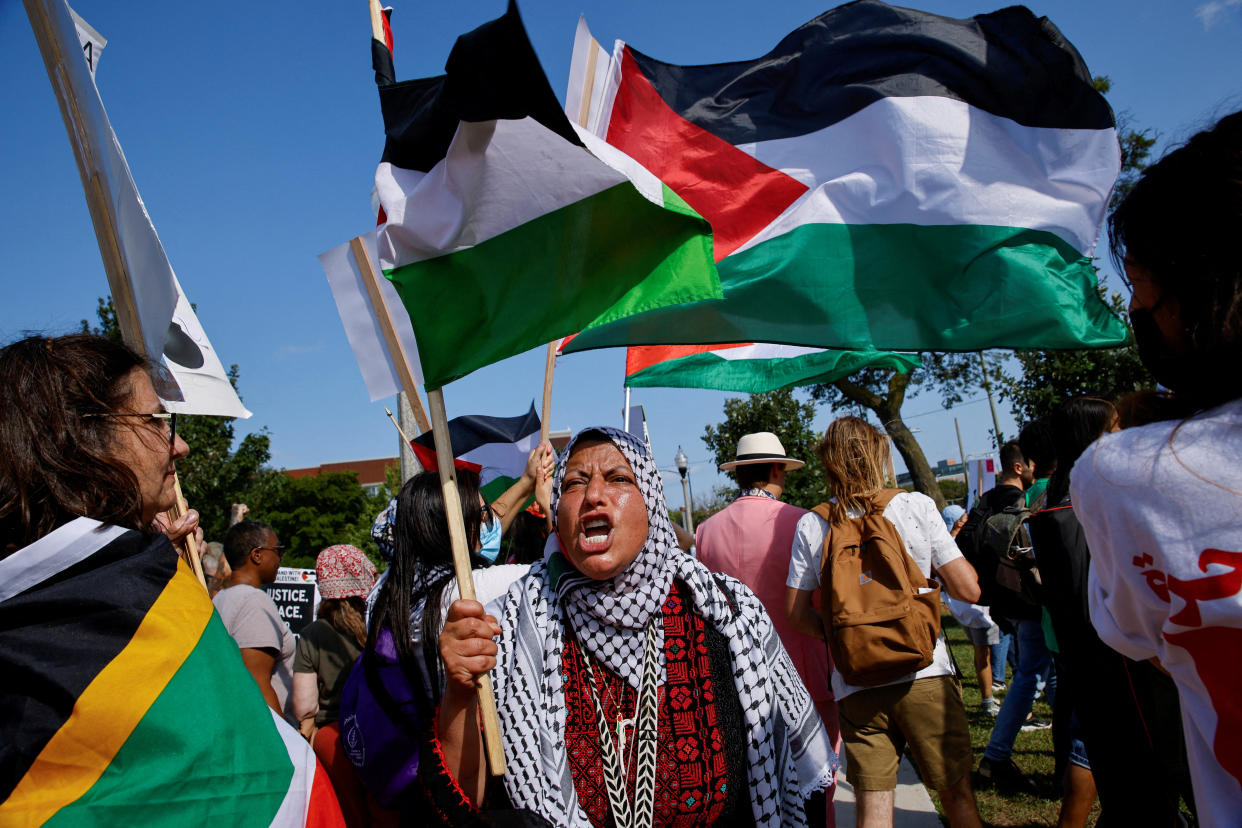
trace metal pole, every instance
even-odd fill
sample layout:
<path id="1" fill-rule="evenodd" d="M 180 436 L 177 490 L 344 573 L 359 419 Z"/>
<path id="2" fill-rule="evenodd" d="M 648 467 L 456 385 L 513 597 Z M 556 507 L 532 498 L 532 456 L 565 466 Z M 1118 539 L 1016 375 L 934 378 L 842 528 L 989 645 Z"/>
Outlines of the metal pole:
<path id="1" fill-rule="evenodd" d="M 987 365 L 982 351 L 977 351 L 982 370 L 983 382 L 986 394 L 988 399 L 994 426 L 994 433 L 996 448 L 999 449 L 1003 442 L 1003 437 L 1001 432 L 997 413 L 992 392 L 991 383 L 989 378 Z"/>
<path id="2" fill-rule="evenodd" d="M 424 470 L 414 454 L 410 446 L 399 431 L 400 456 L 400 472 L 402 484 Z M 398 395 L 398 414 L 400 431 L 408 434 L 413 431 L 417 431 L 415 417 L 406 392 L 401 390 Z"/>
<path id="3" fill-rule="evenodd" d="M 623 431 L 629 432 L 630 428 L 630 407 L 631 389 L 627 386 L 624 391 Z"/>
<path id="4" fill-rule="evenodd" d="M 683 490 L 684 505 L 683 506 L 683 527 L 688 533 L 693 534 L 694 529 L 691 510 L 688 475 L 684 470 L 681 474 Z"/>
<path id="5" fill-rule="evenodd" d="M 967 465 L 967 461 L 960 432 L 960 425 L 956 416 L 954 419 L 958 445 L 959 445 L 959 451 L 963 468 L 963 478 L 966 494 L 964 501 L 969 504 L 970 499 L 969 495 L 970 491 L 969 474 Z"/>

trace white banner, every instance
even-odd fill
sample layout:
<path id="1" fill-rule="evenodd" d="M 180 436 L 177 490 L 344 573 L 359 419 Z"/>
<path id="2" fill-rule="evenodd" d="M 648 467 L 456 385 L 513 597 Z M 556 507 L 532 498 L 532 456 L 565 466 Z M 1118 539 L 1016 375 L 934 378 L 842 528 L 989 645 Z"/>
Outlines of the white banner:
<path id="1" fill-rule="evenodd" d="M 107 42 L 98 32 L 78 15 L 71 7 L 69 11 L 72 16 L 85 59 L 93 79 L 103 50 Z"/>
<path id="2" fill-rule="evenodd" d="M 131 290 L 141 338 L 147 356 L 166 369 L 153 378 L 158 393 L 169 409 L 182 413 L 248 417 L 250 413 L 241 405 L 182 291 L 143 202 L 94 83 L 92 68 L 98 61 L 98 50 L 84 47 L 74 15 L 63 0 L 26 0 L 27 12 L 37 36 L 85 188 L 97 236 L 108 241 L 103 248 L 110 250 L 114 242 L 116 258 L 103 254 L 114 300 L 119 307 Z M 165 341 L 173 340 L 176 358 L 167 358 Z"/>
<path id="3" fill-rule="evenodd" d="M 328 281 L 349 341 L 362 373 L 371 401 L 383 399 L 404 390 L 358 266 L 347 242 L 318 256 Z M 416 383 L 421 386 L 424 382 L 416 343 L 409 316 L 391 282 L 381 276 L 378 280 L 381 293 L 391 318 L 399 341 Z M 373 263 L 378 262 L 376 231 L 372 230 L 362 238 Z"/>

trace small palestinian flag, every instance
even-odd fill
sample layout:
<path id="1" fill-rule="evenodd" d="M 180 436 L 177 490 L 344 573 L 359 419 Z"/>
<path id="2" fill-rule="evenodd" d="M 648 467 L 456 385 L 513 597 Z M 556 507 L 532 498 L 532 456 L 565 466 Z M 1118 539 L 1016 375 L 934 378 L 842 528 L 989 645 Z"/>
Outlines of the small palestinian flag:
<path id="1" fill-rule="evenodd" d="M 713 225 L 716 260 L 726 299 L 655 310 L 580 334 L 566 351 L 619 345 L 761 341 L 849 349 L 966 351 L 994 347 L 1039 348 L 1112 347 L 1126 341 L 1126 328 L 1100 297 L 1091 260 L 1120 162 L 1113 115 L 1077 51 L 1049 21 L 1017 6 L 967 19 L 954 19 L 868 0 L 860 0 L 822 14 L 785 37 L 771 52 L 754 60 L 682 67 L 656 60 L 619 41 L 610 61 L 580 24 L 566 106 L 599 135 L 653 172 Z"/>
<path id="2" fill-rule="evenodd" d="M 458 38 L 442 76 L 379 86 L 387 139 L 375 186 L 387 221 L 378 230 L 380 267 L 394 284 L 412 320 L 426 386 L 431 390 L 478 368 L 575 332 L 649 309 L 722 295 L 711 253 L 710 226 L 652 174 L 600 139 L 571 125 L 548 84 L 513 2 L 504 16 Z M 379 78 L 387 53 L 376 38 L 373 48 Z"/>
<path id="3" fill-rule="evenodd" d="M 627 351 L 625 386 L 631 387 L 668 387 L 705 388 L 748 393 L 765 393 L 783 388 L 832 382 L 867 367 L 890 368 L 906 373 L 921 364 L 917 355 L 875 351 L 863 352 L 756 343 L 736 343 L 723 345 L 632 346 Z"/>
<path id="4" fill-rule="evenodd" d="M 519 480 L 525 468 L 530 452 L 539 444 L 541 424 L 532 402 L 529 412 L 522 416 L 505 418 L 470 415 L 453 418 L 448 424 L 451 444 L 455 455 L 455 467 L 462 469 L 469 469 L 479 474 L 483 497 L 489 502 L 493 501 Z M 437 469 L 437 459 L 432 432 L 428 431 L 410 442 L 416 456 L 425 469 L 433 471 Z"/>
<path id="5" fill-rule="evenodd" d="M 344 824 L 331 784 L 305 740 L 267 706 L 206 593 L 162 535 L 150 536 L 80 517 L 0 561 L 0 755 L 0 825 L 339 826 Z"/>

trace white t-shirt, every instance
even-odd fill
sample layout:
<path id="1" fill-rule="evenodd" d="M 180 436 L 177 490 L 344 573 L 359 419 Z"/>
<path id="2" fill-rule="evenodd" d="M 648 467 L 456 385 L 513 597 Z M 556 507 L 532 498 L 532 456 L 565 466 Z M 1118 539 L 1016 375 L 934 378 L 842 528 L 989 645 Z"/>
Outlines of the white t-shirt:
<path id="1" fill-rule="evenodd" d="M 1201 826 L 1237 826 L 1242 809 L 1242 708 L 1238 700 L 1242 695 L 1242 401 L 1233 401 L 1184 423 L 1164 422 L 1105 435 L 1082 454 L 1071 472 L 1071 495 L 1092 554 L 1088 591 L 1092 622 L 1104 642 L 1134 660 L 1157 657 L 1178 685 L 1187 748 Z"/>
<path id="2" fill-rule="evenodd" d="M 929 577 L 933 570 L 963 556 L 946 528 L 933 500 L 922 493 L 903 493 L 892 498 L 883 515 L 895 525 L 909 553 L 924 576 Z M 812 511 L 799 520 L 792 548 L 787 583 L 788 587 L 808 591 L 819 590 L 823 550 L 829 523 Z M 932 663 L 917 672 L 887 683 L 894 684 L 935 676 L 953 674 L 955 670 L 942 636 L 936 644 Z M 869 689 L 846 684 L 834 666 L 832 677 L 833 696 L 839 701 L 857 690 Z M 852 518 L 862 513 L 851 513 Z"/>

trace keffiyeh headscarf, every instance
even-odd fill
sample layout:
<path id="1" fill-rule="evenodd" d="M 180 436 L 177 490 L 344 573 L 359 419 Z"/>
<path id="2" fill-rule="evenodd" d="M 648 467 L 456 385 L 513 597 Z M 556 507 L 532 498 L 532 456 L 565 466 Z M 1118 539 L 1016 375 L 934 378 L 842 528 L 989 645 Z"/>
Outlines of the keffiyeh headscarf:
<path id="1" fill-rule="evenodd" d="M 533 809 L 554 824 L 585 828 L 591 824 L 577 802 L 564 739 L 566 709 L 561 669 L 566 631 L 572 628 L 585 652 L 636 686 L 641 670 L 644 626 L 653 613 L 660 612 L 674 578 L 686 586 L 695 612 L 726 638 L 746 730 L 729 738 L 745 739 L 750 799 L 756 825 L 772 827 L 805 824 L 804 799 L 832 783 L 838 762 L 809 696 L 760 602 L 739 580 L 713 574 L 678 548 L 665 503 L 659 472 L 645 444 L 623 430 L 601 427 L 580 432 L 565 449 L 555 478 L 551 509 L 556 515 L 567 460 L 584 433 L 600 433 L 620 450 L 632 467 L 647 509 L 649 532 L 643 548 L 627 569 L 609 581 L 593 581 L 570 567 L 553 536 L 548 555 L 487 610 L 501 622 L 498 662 L 493 674 L 508 768 L 505 784 L 514 807 Z M 661 678 L 664 682 L 663 633 L 660 629 Z"/>

